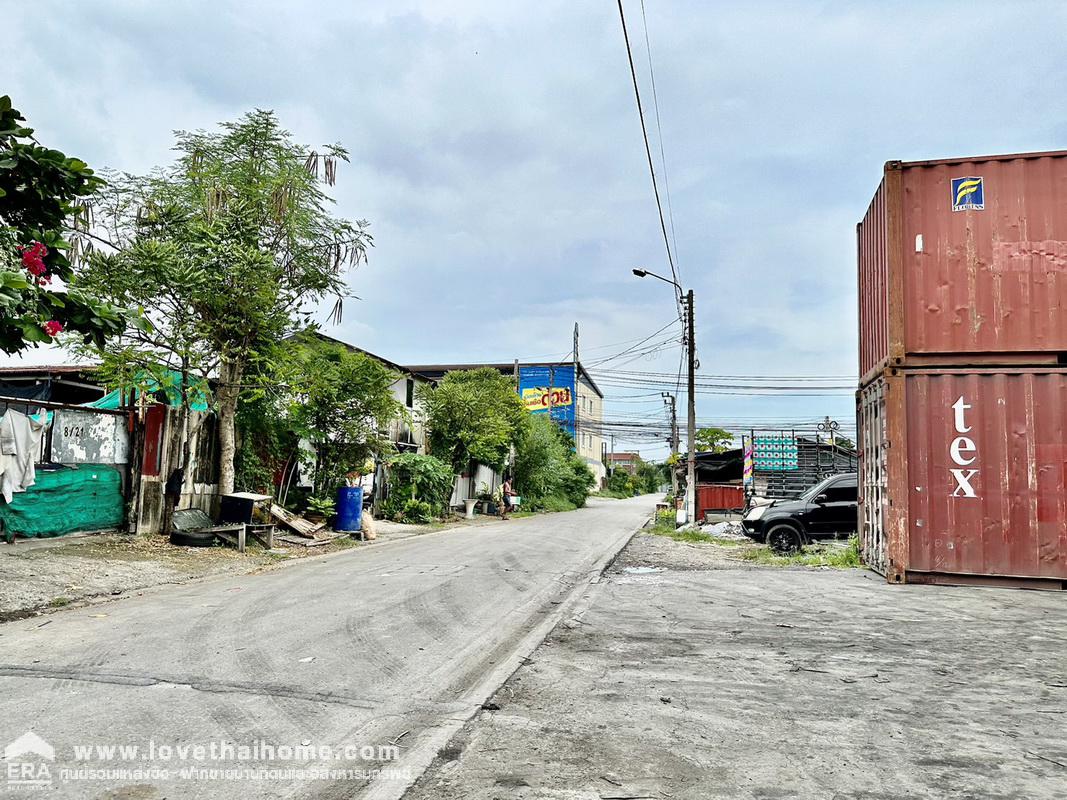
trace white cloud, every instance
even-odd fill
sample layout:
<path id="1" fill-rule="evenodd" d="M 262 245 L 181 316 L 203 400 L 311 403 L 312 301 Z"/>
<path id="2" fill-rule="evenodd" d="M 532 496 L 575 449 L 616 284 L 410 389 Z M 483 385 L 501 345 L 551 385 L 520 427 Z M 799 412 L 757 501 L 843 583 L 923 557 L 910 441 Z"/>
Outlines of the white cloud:
<path id="1" fill-rule="evenodd" d="M 370 220 L 376 240 L 369 265 L 352 274 L 351 286 L 364 300 L 350 305 L 342 331 L 356 343 L 397 360 L 471 360 L 568 351 L 575 319 L 589 347 L 649 333 L 672 314 L 669 290 L 632 279 L 631 266 L 666 269 L 614 4 L 460 2 L 264 3 L 211 2 L 163 4 L 113 2 L 65 3 L 47 16 L 22 3 L 8 13 L 9 39 L 26 45 L 4 65 L 4 84 L 47 142 L 102 166 L 138 171 L 170 158 L 171 129 L 209 126 L 257 106 L 273 108 L 299 139 L 312 144 L 340 140 L 353 152 L 336 188 L 339 214 Z M 1060 4 L 890 2 L 879 4 L 704 3 L 647 4 L 683 280 L 696 289 L 701 356 L 705 370 L 731 374 L 759 372 L 838 374 L 855 370 L 854 231 L 887 159 L 1056 148 L 1066 130 L 1058 95 L 1065 71 L 1060 38 L 1066 13 Z M 702 397 L 700 414 L 850 414 L 850 398 L 805 401 Z M 630 31 L 658 154 L 638 4 L 628 3 Z"/>

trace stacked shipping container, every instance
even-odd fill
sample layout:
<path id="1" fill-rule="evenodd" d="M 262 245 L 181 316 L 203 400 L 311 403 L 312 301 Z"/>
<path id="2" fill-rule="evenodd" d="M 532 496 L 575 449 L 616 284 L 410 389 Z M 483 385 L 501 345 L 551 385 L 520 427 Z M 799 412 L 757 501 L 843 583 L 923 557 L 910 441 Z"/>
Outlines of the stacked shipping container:
<path id="1" fill-rule="evenodd" d="M 887 164 L 882 182 L 858 230 L 861 389 L 857 396 L 860 449 L 860 527 L 864 558 L 891 581 L 976 582 L 1062 588 L 1067 586 L 1067 290 L 1067 151 L 983 158 Z"/>

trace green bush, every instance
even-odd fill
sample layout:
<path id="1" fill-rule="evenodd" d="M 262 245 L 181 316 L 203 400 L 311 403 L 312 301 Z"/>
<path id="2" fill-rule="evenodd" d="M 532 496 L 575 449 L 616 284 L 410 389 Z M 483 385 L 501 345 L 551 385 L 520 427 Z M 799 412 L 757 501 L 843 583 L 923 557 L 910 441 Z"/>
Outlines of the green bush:
<path id="1" fill-rule="evenodd" d="M 575 454 L 570 452 L 568 460 L 568 467 L 564 472 L 561 488 L 565 497 L 578 508 L 583 507 L 589 495 L 596 484 L 595 476 L 586 463 Z"/>
<path id="2" fill-rule="evenodd" d="M 400 522 L 416 524 L 424 524 L 433 521 L 434 517 L 434 507 L 429 503 L 424 501 L 409 499 L 404 504 L 400 512 L 395 517 L 396 521 Z"/>
<path id="3" fill-rule="evenodd" d="M 541 500 L 539 509 L 548 512 L 563 512 L 573 510 L 578 507 L 566 497 L 561 495 L 549 495 Z"/>
<path id="4" fill-rule="evenodd" d="M 414 517 L 426 523 L 435 515 L 443 513 L 454 487 L 454 476 L 450 466 L 434 456 L 406 453 L 392 457 L 387 463 L 389 486 L 389 494 L 382 506 L 383 515 L 393 519 L 409 521 Z"/>
<path id="5" fill-rule="evenodd" d="M 621 497 L 631 497 L 638 494 L 638 487 L 637 482 L 634 477 L 624 470 L 618 468 L 608 479 L 606 486 L 608 493 Z"/>
<path id="6" fill-rule="evenodd" d="M 529 510 L 567 510 L 583 506 L 596 481 L 595 477 L 583 460 L 575 454 L 573 439 L 545 414 L 531 416 L 516 445 L 514 484 L 517 492 L 523 499 L 523 507 Z"/>

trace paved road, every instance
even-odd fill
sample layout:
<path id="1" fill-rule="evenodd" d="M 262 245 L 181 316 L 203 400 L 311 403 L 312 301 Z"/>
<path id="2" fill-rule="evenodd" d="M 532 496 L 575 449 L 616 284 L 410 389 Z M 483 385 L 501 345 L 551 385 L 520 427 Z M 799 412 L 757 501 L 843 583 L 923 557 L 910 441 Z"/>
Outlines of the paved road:
<path id="1" fill-rule="evenodd" d="M 695 545 L 640 533 L 571 616 L 581 622 L 560 625 L 491 700 L 496 707 L 468 722 L 404 800 L 526 800 L 636 797 L 714 800 L 899 800 L 1062 800 L 1067 794 L 1067 623 L 1063 593 L 961 587 L 893 586 L 868 571 L 753 568 L 728 560 L 733 548 Z"/>
<path id="2" fill-rule="evenodd" d="M 0 795 L 42 796 L 25 786 L 3 786 L 13 772 L 51 781 L 49 796 L 135 798 L 284 797 L 288 798 L 395 797 L 544 636 L 653 508 L 651 497 L 627 501 L 594 501 L 582 510 L 430 535 L 299 563 L 257 575 L 223 578 L 159 590 L 134 599 L 0 625 L 0 746 L 31 730 L 55 749 L 55 759 L 9 754 L 0 781 Z M 108 760 L 106 750 L 80 761 L 73 748 L 82 745 L 134 745 L 140 749 Z M 198 780 L 162 778 L 160 770 L 205 769 Z M 235 780 L 232 770 L 251 767 L 277 771 L 260 778 Z M 95 779 L 63 780 L 65 769 L 94 770 Z M 305 746 L 317 749 L 310 760 L 296 757 Z M 362 771 L 380 768 L 394 773 L 374 778 Z M 398 761 L 389 750 L 393 741 L 401 748 Z M 353 769 L 349 776 L 325 770 Z M 125 770 L 122 777 L 101 770 Z"/>

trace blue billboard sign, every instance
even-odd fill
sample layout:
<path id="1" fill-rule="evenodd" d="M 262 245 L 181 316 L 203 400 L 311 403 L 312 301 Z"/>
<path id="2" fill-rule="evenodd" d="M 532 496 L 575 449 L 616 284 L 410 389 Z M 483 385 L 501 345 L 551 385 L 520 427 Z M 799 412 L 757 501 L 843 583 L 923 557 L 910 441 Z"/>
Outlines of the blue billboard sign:
<path id="1" fill-rule="evenodd" d="M 546 414 L 551 408 L 551 418 L 574 438 L 575 432 L 575 419 L 577 404 L 577 394 L 575 380 L 575 370 L 573 365 L 560 365 L 556 366 L 521 366 L 519 372 L 519 382 L 518 391 L 526 408 L 533 414 Z"/>

